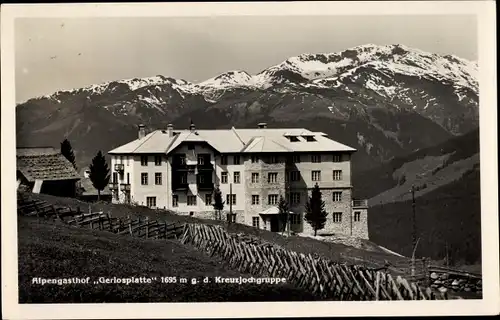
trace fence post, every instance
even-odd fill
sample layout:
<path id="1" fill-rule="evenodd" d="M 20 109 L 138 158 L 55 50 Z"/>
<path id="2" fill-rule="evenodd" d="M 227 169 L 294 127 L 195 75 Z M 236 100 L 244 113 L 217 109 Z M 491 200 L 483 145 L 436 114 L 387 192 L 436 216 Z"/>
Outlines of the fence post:
<path id="1" fill-rule="evenodd" d="M 128 218 L 129 230 L 130 235 L 132 236 L 132 221 L 130 217 L 130 215 L 128 215 L 127 218 Z"/>

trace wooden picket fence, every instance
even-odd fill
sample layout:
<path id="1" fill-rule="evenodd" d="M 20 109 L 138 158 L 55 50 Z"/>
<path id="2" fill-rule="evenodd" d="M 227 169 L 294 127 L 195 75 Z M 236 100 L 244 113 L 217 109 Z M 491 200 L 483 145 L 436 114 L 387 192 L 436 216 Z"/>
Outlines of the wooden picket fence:
<path id="1" fill-rule="evenodd" d="M 34 200 L 18 195 L 18 214 L 28 216 L 32 216 L 56 219 L 70 225 L 112 232 L 118 234 L 125 234 L 136 237 L 154 239 L 177 239 L 182 233 L 185 227 L 181 224 L 173 223 L 168 224 L 166 221 L 151 220 L 147 217 L 138 217 L 132 218 L 128 215 L 126 218 L 112 217 L 110 213 L 98 212 L 91 212 L 86 213 L 67 207 L 60 207 L 49 204 L 42 200 Z"/>
<path id="2" fill-rule="evenodd" d="M 322 258 L 286 250 L 276 245 L 252 238 L 247 235 L 243 237 L 236 235 L 230 234 L 220 226 L 214 225 L 187 224 L 180 240 L 182 243 L 191 245 L 205 251 L 210 255 L 219 257 L 228 263 L 230 267 L 238 269 L 243 272 L 264 277 L 276 277 L 285 278 L 289 282 L 314 294 L 323 299 L 351 301 L 370 300 L 434 300 L 447 299 L 446 295 L 434 291 L 430 288 L 424 288 L 399 276 L 393 278 L 389 273 L 368 269 L 364 267 L 340 264 Z"/>

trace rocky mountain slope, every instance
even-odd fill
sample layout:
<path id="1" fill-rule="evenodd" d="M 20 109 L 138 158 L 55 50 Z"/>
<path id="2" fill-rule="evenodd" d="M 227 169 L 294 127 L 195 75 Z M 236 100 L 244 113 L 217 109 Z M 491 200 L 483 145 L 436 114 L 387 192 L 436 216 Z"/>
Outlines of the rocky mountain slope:
<path id="1" fill-rule="evenodd" d="M 66 137 L 73 143 L 79 167 L 87 164 L 98 149 L 106 151 L 135 138 L 138 123 L 143 123 L 152 129 L 165 127 L 170 122 L 178 127 L 186 128 L 192 118 L 198 128 L 253 127 L 262 120 L 275 127 L 303 126 L 329 134 L 332 138 L 358 149 L 353 159 L 353 170 L 372 168 L 390 159 L 430 146 L 478 127 L 478 101 L 477 64 L 454 56 L 442 56 L 399 45 L 364 45 L 337 53 L 325 54 L 305 54 L 290 58 L 255 75 L 251 75 L 243 71 L 230 71 L 197 84 L 161 76 L 142 79 L 120 80 L 73 90 L 57 92 L 51 95 L 35 98 L 17 106 L 17 142 L 19 146 L 40 145 L 57 145 Z"/>

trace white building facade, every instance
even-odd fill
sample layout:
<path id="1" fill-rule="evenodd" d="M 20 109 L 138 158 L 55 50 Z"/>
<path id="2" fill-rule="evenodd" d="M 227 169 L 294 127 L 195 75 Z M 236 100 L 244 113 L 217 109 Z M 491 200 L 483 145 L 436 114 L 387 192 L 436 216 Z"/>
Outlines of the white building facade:
<path id="1" fill-rule="evenodd" d="M 304 219 L 305 205 L 316 183 L 320 188 L 328 215 L 324 229 L 318 231 L 318 235 L 343 234 L 368 239 L 367 200 L 352 200 L 351 168 L 350 163 L 351 156 L 356 150 L 328 138 L 325 134 L 300 128 L 286 129 L 268 128 L 263 122 L 255 129 L 196 130 L 193 124 L 186 130 L 174 130 L 173 125 L 168 125 L 166 130 L 157 130 L 146 134 L 144 126 L 139 126 L 138 139 L 110 151 L 111 161 L 111 180 L 109 186 L 113 194 L 113 203 L 128 203 L 170 210 L 182 214 L 203 218 L 215 218 L 216 214 L 213 208 L 213 192 L 218 187 L 225 201 L 224 212 L 230 213 L 236 222 L 272 231 L 281 231 L 283 226 L 278 218 L 277 207 L 281 195 L 287 200 L 290 211 L 290 229 L 295 232 L 315 233 Z"/>

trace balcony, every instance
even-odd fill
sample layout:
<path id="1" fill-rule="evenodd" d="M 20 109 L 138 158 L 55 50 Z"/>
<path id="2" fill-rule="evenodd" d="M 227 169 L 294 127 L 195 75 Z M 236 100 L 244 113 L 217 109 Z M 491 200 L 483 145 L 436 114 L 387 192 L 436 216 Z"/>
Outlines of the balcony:
<path id="1" fill-rule="evenodd" d="M 368 206 L 368 200 L 366 199 L 362 199 L 364 200 L 352 200 L 352 207 L 355 208 L 367 208 Z"/>
<path id="2" fill-rule="evenodd" d="M 201 164 L 197 164 L 197 168 L 199 172 L 213 171 L 214 169 L 214 167 L 212 163 L 208 162 L 208 163 Z"/>
<path id="3" fill-rule="evenodd" d="M 122 164 L 115 164 L 114 166 L 114 170 L 118 172 L 123 172 L 124 170 L 124 165 Z"/>
<path id="4" fill-rule="evenodd" d="M 197 185 L 197 189 L 201 191 L 210 191 L 214 190 L 214 183 L 210 182 L 205 182 L 203 183 L 198 183 Z"/>
<path id="5" fill-rule="evenodd" d="M 108 185 L 109 189 L 112 190 L 118 190 L 118 183 L 116 182 L 110 182 Z"/>
<path id="6" fill-rule="evenodd" d="M 189 188 L 188 183 L 172 182 L 172 190 L 175 191 L 187 191 Z"/>
<path id="7" fill-rule="evenodd" d="M 120 190 L 123 191 L 130 191 L 130 184 L 128 183 L 121 183 L 120 186 Z"/>

